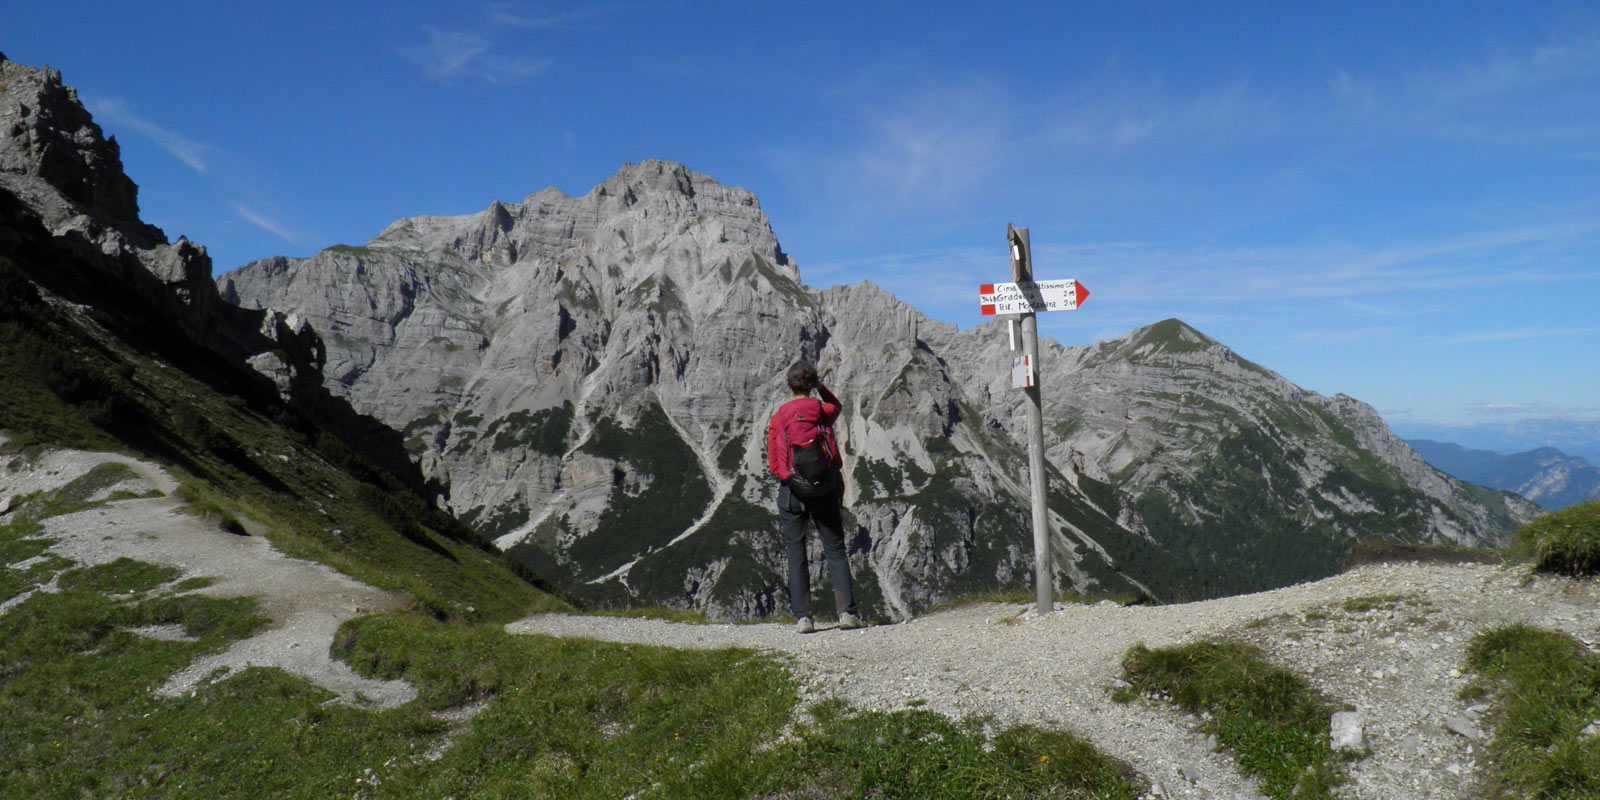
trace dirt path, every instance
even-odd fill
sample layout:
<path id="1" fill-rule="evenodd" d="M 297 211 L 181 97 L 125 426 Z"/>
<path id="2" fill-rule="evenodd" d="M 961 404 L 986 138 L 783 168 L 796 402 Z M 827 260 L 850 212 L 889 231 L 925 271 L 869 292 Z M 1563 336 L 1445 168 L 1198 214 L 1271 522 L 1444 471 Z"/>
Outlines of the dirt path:
<path id="1" fill-rule="evenodd" d="M 1214 636 L 1234 636 L 1261 645 L 1277 661 L 1309 677 L 1319 689 L 1363 713 L 1370 756 L 1353 767 L 1350 796 L 1362 798 L 1472 798 L 1482 743 L 1445 730 L 1445 719 L 1472 714 L 1456 694 L 1464 685 L 1464 647 L 1475 633 L 1516 621 L 1561 629 L 1587 640 L 1600 639 L 1600 593 L 1595 584 L 1540 577 L 1492 566 L 1400 564 L 1365 567 L 1322 581 L 1263 593 L 1189 604 L 1157 607 L 1069 606 L 1043 618 L 1021 617 L 1022 606 L 979 605 L 861 631 L 826 630 L 804 637 L 781 625 L 696 625 L 624 618 L 539 615 L 507 626 L 513 632 L 694 648 L 748 647 L 781 654 L 798 666 L 812 696 L 837 696 L 868 709 L 923 708 L 952 716 L 987 715 L 1003 724 L 1029 723 L 1069 729 L 1158 782 L 1166 797 L 1247 798 L 1259 796 L 1251 783 L 1185 715 L 1145 703 L 1115 704 L 1107 698 L 1127 650 L 1137 643 L 1159 648 Z"/>
<path id="2" fill-rule="evenodd" d="M 124 557 L 181 569 L 184 578 L 207 577 L 215 582 L 196 593 L 217 598 L 252 596 L 271 623 L 252 637 L 236 642 L 224 652 L 200 658 L 158 690 L 165 695 L 187 694 L 206 681 L 223 679 L 230 673 L 251 666 L 276 666 L 337 694 L 342 701 L 372 707 L 394 707 L 415 697 L 415 689 L 405 682 L 368 680 L 329 655 L 334 634 L 343 622 L 356 616 L 402 607 L 405 600 L 349 578 L 322 564 L 284 556 L 263 537 L 233 535 L 179 509 L 181 502 L 172 495 L 178 483 L 159 467 L 118 455 L 58 450 L 25 467 L 12 458 L 0 458 L 0 499 L 59 488 L 104 463 L 125 463 L 140 476 L 111 488 L 142 494 L 156 489 L 162 496 L 111 502 L 91 509 L 43 520 L 47 537 L 55 540 L 49 552 L 85 565 L 108 563 Z M 10 613 L 27 595 L 0 606 L 0 613 Z"/>
<path id="3" fill-rule="evenodd" d="M 854 631 L 827 629 L 802 637 L 785 624 L 695 625 L 608 617 L 541 615 L 510 624 L 508 631 L 702 649 L 737 647 L 773 652 L 793 664 L 803 680 L 807 701 L 836 696 L 868 710 L 920 708 L 955 717 L 986 715 L 1002 725 L 1028 723 L 1072 730 L 1153 780 L 1163 796 L 1182 798 L 1259 798 L 1253 782 L 1185 715 L 1145 702 L 1118 705 L 1107 699 L 1125 653 L 1136 643 L 1159 648 L 1223 635 L 1256 643 L 1276 661 L 1308 677 L 1320 691 L 1362 713 L 1369 756 L 1353 765 L 1348 796 L 1362 799 L 1475 797 L 1483 742 L 1447 730 L 1444 721 L 1480 712 L 1459 699 L 1466 646 L 1474 634 L 1517 621 L 1562 630 L 1590 643 L 1600 640 L 1600 585 L 1481 565 L 1390 564 L 1364 567 L 1326 580 L 1248 596 L 1161 607 L 1068 606 L 1047 617 L 1025 617 L 1021 605 L 975 605 L 895 624 Z M 211 577 L 207 596 L 255 596 L 272 622 L 264 631 L 179 672 L 160 691 L 177 695 L 249 665 L 276 666 L 338 694 L 342 701 L 391 708 L 415 697 L 408 683 L 364 679 L 328 655 L 334 632 L 345 619 L 401 606 L 402 600 L 314 563 L 286 557 L 259 536 L 233 536 L 178 510 L 175 480 L 153 466 L 118 456 L 60 451 L 24 467 L 0 456 L 0 515 L 12 496 L 60 487 L 108 460 L 129 464 L 140 476 L 117 487 L 162 496 L 120 501 L 45 521 L 54 553 L 84 564 L 106 563 L 123 556 L 179 568 L 186 577 Z M 0 606 L 0 614 L 11 613 L 21 598 Z"/>

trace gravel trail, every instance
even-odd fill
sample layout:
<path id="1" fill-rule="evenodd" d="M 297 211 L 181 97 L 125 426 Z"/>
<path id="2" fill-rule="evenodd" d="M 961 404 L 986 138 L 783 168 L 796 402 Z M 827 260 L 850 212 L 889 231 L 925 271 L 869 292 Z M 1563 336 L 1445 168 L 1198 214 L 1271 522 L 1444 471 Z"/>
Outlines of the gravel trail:
<path id="1" fill-rule="evenodd" d="M 960 608 L 897 624 L 852 631 L 826 629 L 803 637 L 784 624 L 702 625 L 622 618 L 542 614 L 507 625 L 513 633 L 577 637 L 684 648 L 752 648 L 783 655 L 795 665 L 811 698 L 834 696 L 874 711 L 918 707 L 952 716 L 987 715 L 1002 724 L 1027 723 L 1068 729 L 1134 766 L 1171 798 L 1256 798 L 1259 791 L 1186 715 L 1148 703 L 1114 704 L 1107 698 L 1125 652 L 1136 643 L 1158 648 L 1223 635 L 1263 646 L 1272 659 L 1308 677 L 1319 690 L 1363 714 L 1370 756 L 1352 766 L 1347 795 L 1358 798 L 1473 798 L 1482 767 L 1475 759 L 1483 743 L 1446 730 L 1444 720 L 1481 713 L 1455 695 L 1468 681 L 1463 675 L 1465 646 L 1479 632 L 1517 621 L 1563 630 L 1589 642 L 1600 637 L 1600 588 L 1594 583 L 1530 575 L 1524 570 L 1481 565 L 1370 565 L 1321 581 L 1261 593 L 1188 604 L 1150 607 L 1068 606 L 1044 617 L 1023 616 L 1024 606 L 989 604 Z"/>
<path id="2" fill-rule="evenodd" d="M 337 694 L 341 701 L 371 707 L 395 707 L 415 698 L 415 689 L 407 682 L 365 679 L 329 654 L 333 636 L 344 621 L 361 615 L 404 607 L 407 601 L 348 577 L 325 565 L 283 555 L 262 536 L 239 536 L 220 530 L 216 525 L 180 511 L 181 501 L 172 496 L 178 483 L 156 466 L 119 455 L 60 450 L 46 455 L 36 464 L 22 465 L 13 458 L 0 458 L 0 499 L 59 488 L 103 463 L 116 462 L 130 465 L 140 477 L 110 488 L 142 493 L 155 489 L 161 496 L 114 501 L 87 510 L 44 519 L 45 536 L 55 540 L 48 552 L 85 565 L 103 564 L 124 557 L 181 569 L 183 578 L 206 577 L 215 581 L 195 593 L 219 598 L 247 596 L 257 598 L 258 611 L 271 622 L 253 636 L 233 643 L 227 650 L 201 658 L 171 678 L 158 692 L 166 696 L 188 693 L 207 680 L 218 680 L 249 666 L 276 666 Z M 0 614 L 9 613 L 27 598 L 25 593 L 0 607 Z M 138 631 L 156 637 L 172 637 L 172 631 Z"/>
<path id="3" fill-rule="evenodd" d="M 1481 794 L 1483 740 L 1470 736 L 1480 716 L 1493 710 L 1461 701 L 1465 648 L 1476 633 L 1517 622 L 1565 631 L 1593 647 L 1600 638 L 1600 583 L 1534 575 L 1523 568 L 1406 563 L 1367 566 L 1324 580 L 1261 593 L 1172 606 L 1067 605 L 1047 617 L 1025 616 L 1025 606 L 997 604 L 967 606 L 895 624 L 850 631 L 827 628 L 805 637 L 780 624 L 699 625 L 626 618 L 545 614 L 510 623 L 509 631 L 698 649 L 751 648 L 777 654 L 796 667 L 807 702 L 836 696 L 867 710 L 921 708 L 954 717 L 984 715 L 1003 725 L 1025 723 L 1071 730 L 1140 771 L 1168 798 L 1259 798 L 1259 791 L 1189 716 L 1150 702 L 1116 705 L 1107 698 L 1125 653 L 1135 644 L 1161 647 L 1226 636 L 1257 644 L 1275 661 L 1304 675 L 1330 699 L 1362 713 L 1368 756 L 1351 765 L 1347 797 L 1468 799 Z M 234 536 L 178 510 L 175 481 L 159 468 L 120 456 L 62 451 L 25 464 L 0 456 L 0 521 L 17 495 L 60 487 L 104 462 L 126 462 L 139 476 L 113 488 L 162 496 L 116 501 L 44 522 L 54 553 L 84 564 L 106 563 L 123 556 L 179 568 L 185 577 L 214 577 L 204 595 L 256 597 L 272 624 L 256 635 L 191 665 L 160 690 L 175 695 L 250 665 L 277 666 L 334 692 L 345 702 L 389 708 L 410 701 L 416 693 L 406 682 L 365 680 L 328 654 L 334 633 L 345 619 L 404 606 L 405 601 L 315 563 L 283 556 L 261 536 Z M 0 615 L 14 612 L 22 597 L 0 605 Z M 182 632 L 151 630 L 146 635 L 171 637 Z"/>

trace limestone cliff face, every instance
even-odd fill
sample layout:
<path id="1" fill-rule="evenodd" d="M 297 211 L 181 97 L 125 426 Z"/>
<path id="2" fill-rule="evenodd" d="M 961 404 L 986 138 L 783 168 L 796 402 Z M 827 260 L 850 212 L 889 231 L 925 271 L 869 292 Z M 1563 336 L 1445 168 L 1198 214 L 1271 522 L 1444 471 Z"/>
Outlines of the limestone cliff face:
<path id="1" fill-rule="evenodd" d="M 50 69 L 36 69 L 11 62 L 0 55 L 0 187 L 13 198 L 19 215 L 24 212 L 70 250 L 101 270 L 100 279 L 115 281 L 174 318 L 187 330 L 202 336 L 215 307 L 216 293 L 210 279 L 211 264 L 203 249 L 181 239 L 177 244 L 168 243 L 162 231 L 139 220 L 136 185 L 123 173 L 117 142 L 106 138 L 79 101 L 75 90 L 62 84 L 60 72 Z M 14 230 L 7 238 L 11 247 L 18 245 L 21 234 Z"/>
<path id="2" fill-rule="evenodd" d="M 765 420 L 788 395 L 782 373 L 798 357 L 814 358 L 847 407 L 837 429 L 846 449 L 848 523 L 854 562 L 874 605 L 903 618 L 957 593 L 1029 585 L 1032 555 L 1021 396 L 1008 386 L 1005 334 L 990 325 L 966 332 L 930 319 L 869 283 L 818 291 L 804 286 L 754 196 L 668 161 L 633 163 L 580 198 L 551 189 L 465 217 L 401 219 L 363 247 L 337 246 L 308 259 L 269 258 L 220 278 L 222 298 L 253 308 L 282 308 L 310 321 L 326 342 L 328 388 L 400 430 L 428 474 L 448 483 L 450 507 L 543 573 L 600 602 L 664 602 L 727 616 L 759 615 L 779 609 L 784 571 L 764 458 Z M 1060 587 L 1177 598 L 1275 585 L 1329 574 L 1356 537 L 1490 543 L 1519 512 L 1426 468 L 1365 405 L 1306 393 L 1174 320 L 1089 349 L 1047 345 L 1044 362 L 1048 404 L 1052 535 Z"/>
<path id="3" fill-rule="evenodd" d="M 775 486 L 765 476 L 765 420 L 787 397 L 782 372 L 801 356 L 816 359 L 848 407 L 839 432 L 846 445 L 853 548 L 870 596 L 892 614 L 904 616 L 959 591 L 999 586 L 1032 569 L 1023 460 L 1013 439 L 983 426 L 959 384 L 918 332 L 943 328 L 870 284 L 820 292 L 804 286 L 754 196 L 669 162 L 649 161 L 625 168 L 581 198 L 551 189 L 465 217 L 402 219 L 362 247 L 334 247 L 308 260 L 273 259 L 248 265 L 220 279 L 223 297 L 248 306 L 284 308 L 312 321 L 327 343 L 329 388 L 401 430 L 429 474 L 448 481 L 451 506 L 543 572 L 601 600 L 635 597 L 745 616 L 773 611 L 784 580 L 773 505 Z M 1099 555 L 1080 568 L 1090 549 L 1061 538 L 1063 586 L 1138 591 Z M 1095 531 L 1132 536 L 1080 502 Z"/>
<path id="4" fill-rule="evenodd" d="M 420 485 L 420 476 L 398 445 L 398 437 L 351 410 L 348 403 L 332 398 L 322 384 L 322 342 L 304 319 L 269 309 L 246 310 L 220 300 L 206 249 L 183 238 L 170 243 L 162 230 L 140 221 L 135 184 L 124 173 L 117 143 L 106 136 L 56 70 L 18 65 L 0 56 L 0 256 L 11 259 L 50 294 L 122 319 L 125 326 L 158 343 L 168 337 L 186 338 L 218 356 L 222 364 L 275 393 L 315 421 L 337 431 L 369 459 Z"/>
<path id="5" fill-rule="evenodd" d="M 1288 564 L 1301 579 L 1341 556 L 1353 541 L 1367 538 L 1475 546 L 1503 545 L 1509 531 L 1540 513 L 1520 497 L 1465 484 L 1434 469 L 1392 432 L 1371 407 L 1345 395 L 1327 397 L 1300 388 L 1178 320 L 1168 320 L 1090 347 L 1044 346 L 1041 383 L 1046 397 L 1046 441 L 1051 460 L 1071 472 L 1112 484 L 1129 498 L 1119 520 L 1163 543 L 1183 542 L 1214 559 L 1214 567 L 1189 575 L 1190 590 L 1212 595 L 1267 587 Z M 991 323 L 958 335 L 952 363 L 993 363 L 1007 355 L 1004 331 Z M 994 414 L 1010 429 L 1024 425 L 1023 410 L 999 371 L 989 368 L 962 377 L 985 386 Z"/>

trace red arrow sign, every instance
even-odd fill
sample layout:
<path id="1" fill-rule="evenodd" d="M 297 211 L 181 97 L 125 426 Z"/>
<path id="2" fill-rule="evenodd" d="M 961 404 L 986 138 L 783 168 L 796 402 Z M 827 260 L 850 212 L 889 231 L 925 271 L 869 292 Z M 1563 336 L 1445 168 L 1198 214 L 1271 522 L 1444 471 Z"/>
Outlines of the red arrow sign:
<path id="1" fill-rule="evenodd" d="M 980 311 L 982 315 L 1009 314 L 1076 310 L 1091 293 L 1075 279 L 1029 282 L 990 284 L 980 285 Z"/>

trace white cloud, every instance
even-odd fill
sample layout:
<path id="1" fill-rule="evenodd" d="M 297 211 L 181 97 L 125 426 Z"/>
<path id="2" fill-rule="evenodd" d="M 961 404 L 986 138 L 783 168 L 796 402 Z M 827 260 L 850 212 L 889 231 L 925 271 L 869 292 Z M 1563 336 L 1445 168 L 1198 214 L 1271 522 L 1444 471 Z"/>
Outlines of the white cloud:
<path id="1" fill-rule="evenodd" d="M 1600 109 L 1593 100 L 1593 81 L 1600 76 L 1600 30 L 1592 27 L 1565 32 L 1543 42 L 1518 48 L 1502 48 L 1451 62 L 1428 63 L 1389 73 L 1374 71 L 1358 75 L 1341 68 L 1327 83 L 1335 102 L 1325 122 L 1431 139 L 1531 147 L 1551 144 L 1580 145 L 1594 142 Z"/>
<path id="2" fill-rule="evenodd" d="M 1600 272 L 1591 267 L 1507 269 L 1507 255 L 1529 252 L 1550 244 L 1578 248 L 1600 236 L 1600 224 L 1587 223 L 1562 226 L 1509 228 L 1443 238 L 1369 246 L 1321 243 L 1299 246 L 1217 248 L 1087 243 L 1068 248 L 1035 245 L 1035 261 L 1062 265 L 1087 282 L 1094 280 L 1114 285 L 1119 300 L 1147 303 L 1175 298 L 1210 303 L 1325 300 L 1378 297 L 1424 291 L 1440 292 L 1477 289 L 1496 282 L 1541 283 L 1600 281 Z"/>
<path id="3" fill-rule="evenodd" d="M 1440 343 L 1446 345 L 1455 345 L 1551 338 L 1592 335 L 1600 332 L 1600 327 L 1558 329 L 1548 328 L 1527 328 L 1514 330 L 1485 332 L 1454 337 L 1443 339 Z"/>
<path id="4" fill-rule="evenodd" d="M 1359 341 L 1394 337 L 1400 333 L 1400 329 L 1390 326 L 1381 326 L 1355 329 L 1308 331 L 1297 332 L 1291 336 L 1294 341 L 1311 344 L 1338 344 Z"/>
<path id="5" fill-rule="evenodd" d="M 1579 420 L 1600 414 L 1600 406 L 1590 405 L 1556 405 L 1538 402 L 1489 402 L 1481 401 L 1466 404 L 1463 408 L 1468 413 L 1482 417 L 1531 419 L 1552 419 Z"/>
<path id="6" fill-rule="evenodd" d="M 399 51 L 404 57 L 420 67 L 429 79 L 440 82 L 471 78 L 497 84 L 511 84 L 523 82 L 549 69 L 557 59 L 530 55 L 520 41 L 531 33 L 579 27 L 596 18 L 616 12 L 618 7 L 610 5 L 594 5 L 575 12 L 550 15 L 531 13 L 517 4 L 500 2 L 483 5 L 478 21 L 444 27 L 422 26 L 427 41 L 418 44 L 400 47 Z"/>
<path id="7" fill-rule="evenodd" d="M 113 98 L 102 98 L 89 101 L 90 111 L 104 127 L 106 122 L 132 130 L 148 139 L 170 155 L 182 162 L 198 173 L 204 174 L 207 169 L 206 154 L 216 149 L 175 133 L 132 112 L 122 100 Z"/>
<path id="8" fill-rule="evenodd" d="M 300 237 L 290 231 L 283 225 L 237 202 L 230 202 L 230 207 L 243 219 L 251 224 L 276 236 L 292 244 L 300 244 Z"/>
<path id="9" fill-rule="evenodd" d="M 478 78 L 493 83 L 515 83 L 531 77 L 545 70 L 555 62 L 553 58 L 538 59 L 504 55 L 496 51 L 497 44 L 486 34 L 468 30 L 448 30 L 425 26 L 428 41 L 415 47 L 402 48 L 401 53 L 422 68 L 428 77 L 436 81 L 446 81 L 460 77 Z"/>
<path id="10" fill-rule="evenodd" d="M 579 10 L 558 14 L 541 15 L 530 13 L 521 8 L 519 3 L 489 3 L 486 12 L 487 21 L 497 26 L 522 29 L 541 30 L 576 27 L 596 18 L 623 10 L 621 6 L 610 4 L 589 4 Z"/>

